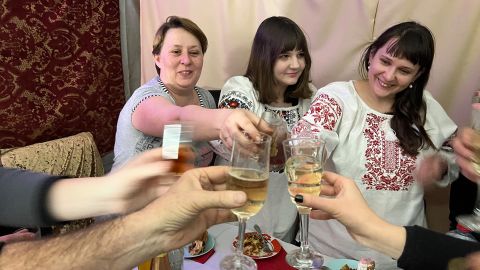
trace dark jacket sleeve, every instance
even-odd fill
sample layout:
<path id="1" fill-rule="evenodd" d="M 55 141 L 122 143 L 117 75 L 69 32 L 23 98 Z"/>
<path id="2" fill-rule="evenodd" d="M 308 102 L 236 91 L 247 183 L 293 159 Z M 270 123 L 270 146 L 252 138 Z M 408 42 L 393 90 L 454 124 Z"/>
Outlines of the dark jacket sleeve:
<path id="1" fill-rule="evenodd" d="M 57 176 L 50 176 L 45 174 L 32 172 L 23 170 L 0 167 L 0 224 L 6 226 L 32 227 L 41 226 L 46 226 L 54 224 L 55 220 L 49 214 L 46 207 L 47 194 L 49 189 L 53 183 L 62 178 Z"/>
<path id="2" fill-rule="evenodd" d="M 479 243 L 462 240 L 443 234 L 439 233 L 417 226 L 406 226 L 406 243 L 402 254 L 397 262 L 397 267 L 404 269 L 447 269 L 448 262 L 452 259 L 458 257 L 463 257 L 470 253 L 480 250 L 480 245 Z"/>

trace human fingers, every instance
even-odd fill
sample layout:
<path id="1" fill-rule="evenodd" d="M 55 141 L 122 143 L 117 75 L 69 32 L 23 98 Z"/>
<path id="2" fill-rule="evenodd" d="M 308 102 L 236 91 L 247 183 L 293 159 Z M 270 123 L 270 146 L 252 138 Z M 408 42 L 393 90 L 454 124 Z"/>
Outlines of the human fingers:
<path id="1" fill-rule="evenodd" d="M 228 149 L 231 149 L 233 145 L 233 138 L 234 134 L 233 133 L 231 134 L 228 130 L 221 130 L 220 133 L 219 137 L 220 139 L 223 143 Z"/>
<path id="2" fill-rule="evenodd" d="M 322 175 L 322 182 L 326 184 L 329 186 L 335 187 L 337 185 L 342 182 L 351 180 L 343 176 L 332 172 L 326 171 L 324 171 Z"/>
<path id="3" fill-rule="evenodd" d="M 331 185 L 323 181 L 322 180 L 321 189 L 320 195 L 329 196 L 334 196 L 336 195 L 334 186 Z"/>
<path id="4" fill-rule="evenodd" d="M 170 170 L 172 166 L 172 161 L 165 161 L 161 160 L 163 161 L 158 161 L 150 163 L 144 164 L 138 164 L 137 166 L 133 166 L 119 169 L 106 176 L 108 178 L 112 178 L 116 181 L 121 180 L 126 180 L 131 184 L 135 182 L 141 181 L 162 175 L 166 175 L 170 173 Z"/>
<path id="5" fill-rule="evenodd" d="M 465 269 L 471 269 L 480 270 L 480 252 L 475 252 L 466 256 L 465 267 Z"/>
<path id="6" fill-rule="evenodd" d="M 179 180 L 182 181 L 198 181 L 202 187 L 211 187 L 211 189 L 217 189 L 217 186 L 224 184 L 227 180 L 229 167 L 227 166 L 209 166 L 211 167 L 206 167 L 193 169 L 188 171 L 181 176 Z"/>
<path id="7" fill-rule="evenodd" d="M 28 231 L 29 230 L 22 230 L 11 234 L 5 235 L 0 237 L 0 241 L 2 242 L 9 243 L 15 242 L 28 240 L 32 240 L 36 238 L 36 234 Z"/>
<path id="8" fill-rule="evenodd" d="M 160 148 L 155 148 L 141 153 L 125 164 L 124 167 L 133 167 L 142 164 L 157 161 L 159 161 L 163 159 L 162 153 L 163 153 L 161 146 Z"/>
<path id="9" fill-rule="evenodd" d="M 472 161 L 459 157 L 457 157 L 456 162 L 460 168 L 461 171 L 464 176 L 473 182 L 480 182 L 480 172 L 478 172 L 474 169 Z"/>
<path id="10" fill-rule="evenodd" d="M 239 207 L 245 204 L 247 197 L 245 193 L 241 191 L 210 191 L 201 190 L 197 191 L 189 192 L 188 197 L 185 201 L 189 204 L 193 213 L 199 213 L 205 210 L 215 208 L 229 209 Z"/>
<path id="11" fill-rule="evenodd" d="M 472 129 L 465 129 L 460 130 L 457 135 L 453 140 L 452 142 L 452 146 L 456 154 L 465 158 L 473 160 L 475 155 L 475 149 L 479 149 L 480 147 L 476 147 L 474 141 L 475 133 Z"/>
<path id="12" fill-rule="evenodd" d="M 335 199 L 324 197 L 315 196 L 307 194 L 299 194 L 295 195 L 295 202 L 300 205 L 304 206 L 309 207 L 316 210 L 320 210 L 325 213 L 330 214 L 332 214 L 335 210 Z"/>
<path id="13" fill-rule="evenodd" d="M 253 113 L 249 111 L 245 110 L 240 110 L 242 111 L 238 111 L 235 115 L 237 121 L 236 122 L 238 127 L 243 133 L 249 135 L 246 137 L 248 137 L 252 138 L 256 140 L 260 139 L 260 135 L 257 126 L 260 120 L 260 118 Z"/>
<path id="14" fill-rule="evenodd" d="M 313 210 L 313 208 L 310 214 L 310 216 L 312 219 L 323 220 L 328 220 L 333 218 L 332 215 L 324 211 L 320 210 Z"/>

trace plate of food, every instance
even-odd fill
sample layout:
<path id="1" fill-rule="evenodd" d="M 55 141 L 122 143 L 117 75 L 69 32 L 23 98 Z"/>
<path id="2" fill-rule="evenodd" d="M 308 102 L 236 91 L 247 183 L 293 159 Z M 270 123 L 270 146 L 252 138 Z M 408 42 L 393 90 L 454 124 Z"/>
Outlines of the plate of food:
<path id="1" fill-rule="evenodd" d="M 278 241 L 267 234 L 263 234 L 264 238 L 268 241 L 271 247 L 273 247 L 273 252 L 268 252 L 264 251 L 262 247 L 262 240 L 260 239 L 260 235 L 256 232 L 245 232 L 244 247 L 244 254 L 254 259 L 263 259 L 272 257 L 279 253 L 282 247 Z M 236 248 L 237 242 L 238 239 L 236 237 L 232 244 L 233 247 Z"/>
<path id="2" fill-rule="evenodd" d="M 333 260 L 326 260 L 324 266 L 327 267 L 332 270 L 352 270 L 357 269 L 358 263 L 358 261 L 357 260 L 347 259 L 335 259 Z"/>
<path id="3" fill-rule="evenodd" d="M 185 246 L 184 247 L 184 258 L 193 258 L 201 256 L 207 253 L 211 250 L 212 250 L 215 245 L 215 241 L 213 237 L 207 232 L 206 232 L 202 235 L 202 239 L 197 240 Z"/>

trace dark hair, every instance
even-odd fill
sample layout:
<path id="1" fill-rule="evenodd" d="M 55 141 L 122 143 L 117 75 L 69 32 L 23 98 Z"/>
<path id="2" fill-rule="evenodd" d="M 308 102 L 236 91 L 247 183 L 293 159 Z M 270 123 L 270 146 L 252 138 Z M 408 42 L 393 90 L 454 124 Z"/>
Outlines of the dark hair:
<path id="1" fill-rule="evenodd" d="M 260 24 L 255 35 L 252 46 L 248 66 L 245 75 L 253 84 L 253 86 L 259 93 L 259 102 L 266 104 L 273 102 L 276 98 L 275 94 L 272 90 L 275 83 L 273 68 L 276 61 L 280 55 L 287 52 L 295 49 L 303 51 L 305 59 L 305 67 L 296 84 L 288 86 L 285 92 L 285 100 L 290 100 L 300 98 L 308 98 L 312 95 L 309 86 L 309 77 L 311 65 L 311 60 L 305 35 L 298 25 L 289 18 L 275 16 L 266 19 Z"/>
<path id="2" fill-rule="evenodd" d="M 419 150 L 427 146 L 435 147 L 424 128 L 427 107 L 423 97 L 423 91 L 428 81 L 434 56 L 434 39 L 430 30 L 426 27 L 416 22 L 410 21 L 398 24 L 391 27 L 381 34 L 363 53 L 359 68 L 361 76 L 365 79 L 368 77 L 369 58 L 390 41 L 393 40 L 386 51 L 392 56 L 409 60 L 414 65 L 418 64 L 420 68 L 418 72 L 418 76 L 412 84 L 412 88 L 408 87 L 404 90 L 396 94 L 393 106 L 393 117 L 391 121 L 391 126 L 400 142 L 400 146 L 410 155 L 417 155 Z"/>
<path id="3" fill-rule="evenodd" d="M 208 46 L 208 41 L 205 35 L 201 29 L 194 22 L 189 19 L 176 16 L 169 16 L 163 24 L 159 28 L 156 33 L 154 38 L 152 54 L 155 55 L 159 54 L 163 45 L 164 40 L 167 32 L 171 29 L 176 28 L 182 28 L 197 38 L 200 43 L 202 52 L 204 55 Z M 155 65 L 156 71 L 157 69 L 157 74 L 160 74 L 160 69 Z"/>

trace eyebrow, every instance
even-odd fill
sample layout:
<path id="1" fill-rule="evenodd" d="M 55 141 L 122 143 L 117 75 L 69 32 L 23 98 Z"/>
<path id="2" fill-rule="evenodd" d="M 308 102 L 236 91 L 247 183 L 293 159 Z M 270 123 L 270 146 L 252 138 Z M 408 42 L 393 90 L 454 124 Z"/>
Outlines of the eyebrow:
<path id="1" fill-rule="evenodd" d="M 391 61 L 393 60 L 393 58 L 401 59 L 405 59 L 410 62 L 408 59 L 404 58 L 398 58 L 391 55 L 387 53 L 383 54 L 380 56 L 386 58 Z M 399 67 L 405 69 L 406 69 L 410 71 L 414 71 L 415 69 L 415 64 L 413 67 L 407 66 L 402 65 L 402 66 Z"/>

